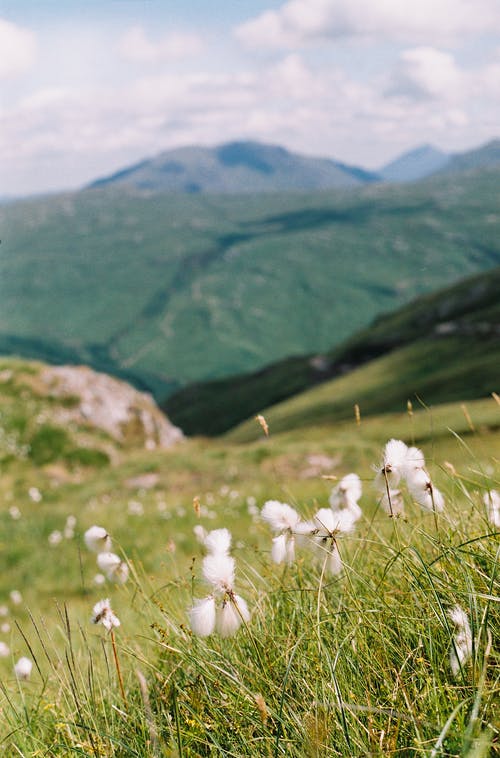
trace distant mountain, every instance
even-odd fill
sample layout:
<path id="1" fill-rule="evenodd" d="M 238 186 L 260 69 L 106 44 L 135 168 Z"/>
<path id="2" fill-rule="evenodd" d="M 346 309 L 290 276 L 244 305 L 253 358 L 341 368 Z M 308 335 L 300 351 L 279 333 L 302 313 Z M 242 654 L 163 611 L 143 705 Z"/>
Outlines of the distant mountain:
<path id="1" fill-rule="evenodd" d="M 405 153 L 381 168 L 378 173 L 385 181 L 402 183 L 416 181 L 424 178 L 438 171 L 446 166 L 450 160 L 450 156 L 442 151 L 430 145 L 424 145 Z"/>
<path id="2" fill-rule="evenodd" d="M 496 169 L 500 167 L 500 139 L 495 139 L 479 147 L 469 151 L 454 154 L 450 155 L 450 159 L 436 172 L 442 175 L 447 175 L 470 171 L 485 169 Z"/>
<path id="3" fill-rule="evenodd" d="M 239 193 L 314 190 L 354 187 L 380 180 L 376 174 L 325 158 L 314 158 L 290 152 L 281 147 L 248 141 L 225 143 L 215 148 L 201 147 L 185 147 L 164 152 L 153 158 L 139 162 L 107 177 L 96 180 L 90 185 L 90 189 L 111 186 L 129 188 L 150 193 L 163 192 L 196 193 Z"/>

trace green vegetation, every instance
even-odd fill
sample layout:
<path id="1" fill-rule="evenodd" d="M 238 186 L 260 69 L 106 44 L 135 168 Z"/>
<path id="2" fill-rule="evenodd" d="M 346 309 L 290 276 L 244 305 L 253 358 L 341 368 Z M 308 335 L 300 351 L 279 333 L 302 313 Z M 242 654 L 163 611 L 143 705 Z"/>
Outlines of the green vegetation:
<path id="1" fill-rule="evenodd" d="M 446 285 L 461 277 L 494 267 L 500 260 L 499 172 L 486 171 L 471 175 L 436 178 L 417 185 L 397 187 L 372 186 L 354 191 L 241 196 L 185 195 L 137 196 L 112 188 L 23 201 L 0 207 L 2 242 L 0 253 L 1 351 L 58 362 L 84 363 L 150 388 L 161 399 L 187 383 L 218 378 L 254 370 L 283 357 L 330 350 L 382 313 L 402 305 L 417 295 Z"/>
<path id="2" fill-rule="evenodd" d="M 409 397 L 414 401 L 418 392 L 428 404 L 485 396 L 498 389 L 498 367 L 500 363 L 500 304 L 498 298 L 500 287 L 500 267 L 486 273 L 468 278 L 457 285 L 419 298 L 396 312 L 380 316 L 372 324 L 329 353 L 287 359 L 254 373 L 187 387 L 167 399 L 164 408 L 169 417 L 188 434 L 220 434 L 253 415 L 288 398 L 386 354 L 394 353 L 356 374 L 348 373 L 345 379 L 328 385 L 284 406 L 283 414 L 289 429 L 311 423 L 322 423 L 323 413 L 328 421 L 352 416 L 354 403 L 361 403 L 364 415 L 398 409 Z M 306 408 L 302 421 L 292 409 L 299 406 Z M 281 412 L 272 410 L 269 416 L 274 422 Z M 255 426 L 250 422 L 246 428 L 256 435 Z"/>
<path id="3" fill-rule="evenodd" d="M 36 467 L 58 462 L 77 469 L 82 466 L 99 467 L 109 464 L 109 456 L 105 449 L 114 442 L 106 435 L 93 429 L 64 424 L 64 409 L 74 406 L 78 399 L 74 397 L 55 398 L 50 395 L 38 376 L 42 365 L 8 358 L 0 360 L 0 464 L 7 465 L 15 459 L 25 460 Z"/>
<path id="4" fill-rule="evenodd" d="M 499 659 L 494 643 L 500 621 L 498 601 L 499 541 L 483 503 L 484 494 L 500 484 L 495 467 L 500 456 L 499 405 L 492 398 L 468 402 L 465 415 L 459 403 L 406 413 L 406 409 L 369 419 L 314 423 L 265 437 L 246 444 L 192 439 L 160 453 L 105 444 L 113 462 L 99 468 L 75 468 L 66 460 L 36 466 L 19 444 L 2 460 L 0 605 L 8 606 L 8 614 L 0 619 L 0 639 L 8 644 L 12 654 L 0 659 L 2 721 L 0 741 L 5 755 L 171 756 L 295 756 L 396 755 L 484 757 L 498 749 Z M 333 482 L 323 476 L 341 476 L 355 470 L 363 480 L 362 517 L 354 534 L 337 537 L 345 571 L 332 578 L 303 548 L 294 567 L 276 567 L 270 560 L 271 532 L 252 513 L 271 497 L 289 502 L 306 518 L 325 505 Z M 237 563 L 236 590 L 248 603 L 252 618 L 233 639 L 197 638 L 190 633 L 186 611 L 194 599 L 206 595 L 200 568 L 202 551 L 191 530 L 198 523 L 209 529 L 227 526 L 233 534 L 233 554 Z M 432 479 L 445 496 L 446 508 L 435 517 L 406 500 L 407 519 L 389 519 L 379 506 L 372 482 L 383 444 L 392 436 L 423 447 Z M 58 400 L 37 394 L 37 365 L 12 360 L 2 362 L 3 398 L 1 425 L 12 419 L 4 434 L 30 434 L 33 412 L 51 429 Z M 104 526 L 113 537 L 113 549 L 128 560 L 131 578 L 122 586 L 94 584 L 95 556 L 85 549 L 82 534 L 92 523 Z M 458 603 L 470 618 L 473 640 L 471 661 L 454 678 L 448 663 L 454 630 L 447 612 Z M 122 625 L 114 631 L 126 701 L 121 696 L 109 633 L 89 621 L 94 603 L 107 596 Z M 96 451 L 103 445 L 103 434 L 89 429 L 68 429 L 68 437 L 78 446 L 83 434 Z M 36 661 L 29 681 L 15 681 L 11 665 L 22 655 Z M 77 519 L 73 535 L 64 536 L 69 514 Z M 23 593 L 18 605 L 8 597 L 13 589 Z M 201 504 L 199 519 L 192 503 L 196 496 Z"/>

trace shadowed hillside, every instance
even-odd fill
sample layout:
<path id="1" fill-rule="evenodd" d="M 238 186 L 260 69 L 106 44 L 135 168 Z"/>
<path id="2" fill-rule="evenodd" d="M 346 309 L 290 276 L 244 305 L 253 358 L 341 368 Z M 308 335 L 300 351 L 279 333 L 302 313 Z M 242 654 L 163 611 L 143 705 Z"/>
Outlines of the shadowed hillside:
<path id="1" fill-rule="evenodd" d="M 455 286 L 418 299 L 396 312 L 379 317 L 369 328 L 360 332 L 337 349 L 324 354 L 292 358 L 269 366 L 255 373 L 188 387 L 168 398 L 164 405 L 166 412 L 189 434 L 220 434 L 255 413 L 319 383 L 344 374 L 378 357 L 396 351 L 380 363 L 396 381 L 390 392 L 369 380 L 370 391 L 364 394 L 357 387 L 354 396 L 349 396 L 335 404 L 334 417 L 349 417 L 352 413 L 353 404 L 365 397 L 364 412 L 377 412 L 394 409 L 418 392 L 428 402 L 439 402 L 484 396 L 497 388 L 498 366 L 500 362 L 500 267 L 492 271 L 466 280 Z M 349 387 L 350 379 L 346 376 L 345 387 Z M 371 371 L 368 365 L 363 377 Z"/>

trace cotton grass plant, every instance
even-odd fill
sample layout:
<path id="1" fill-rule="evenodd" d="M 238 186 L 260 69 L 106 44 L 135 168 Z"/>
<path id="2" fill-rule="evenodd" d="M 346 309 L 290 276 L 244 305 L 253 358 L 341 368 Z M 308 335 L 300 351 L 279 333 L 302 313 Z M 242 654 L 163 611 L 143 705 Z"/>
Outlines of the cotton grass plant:
<path id="1" fill-rule="evenodd" d="M 283 481 L 257 499 L 249 516 L 246 499 L 228 498 L 223 510 L 216 494 L 210 508 L 216 520 L 186 507 L 185 514 L 166 520 L 162 537 L 162 561 L 153 578 L 140 568 L 139 557 L 127 563 L 130 573 L 126 584 L 110 583 L 108 608 L 117 608 L 121 624 L 114 642 L 122 676 L 123 696 L 109 641 L 117 626 L 92 626 L 88 617 L 94 604 L 100 616 L 101 587 L 87 589 L 87 614 L 75 621 L 67 608 L 60 608 L 60 625 L 55 637 L 36 621 L 25 634 L 27 644 L 42 640 L 30 679 L 19 686 L 18 700 L 3 703 L 9 728 L 15 735 L 8 743 L 27 756 L 41 749 L 55 755 L 197 755 L 328 756 L 395 755 L 481 757 L 498 742 L 499 661 L 494 639 L 499 627 L 498 595 L 499 541 L 484 496 L 498 485 L 480 461 L 470 460 L 469 466 L 439 469 L 404 443 L 384 449 L 376 473 L 370 472 L 370 461 L 379 458 L 373 446 L 361 456 L 354 475 L 352 461 L 333 489 L 319 479 L 312 497 L 295 496 L 293 484 Z M 421 479 L 432 502 L 420 503 L 409 483 Z M 384 510 L 383 497 L 397 491 L 405 518 L 396 518 L 395 497 L 388 496 L 389 513 Z M 179 546 L 174 557 L 165 547 L 171 539 Z M 442 509 L 436 506 L 435 491 L 442 492 Z M 96 555 L 113 555 L 108 544 Z"/>

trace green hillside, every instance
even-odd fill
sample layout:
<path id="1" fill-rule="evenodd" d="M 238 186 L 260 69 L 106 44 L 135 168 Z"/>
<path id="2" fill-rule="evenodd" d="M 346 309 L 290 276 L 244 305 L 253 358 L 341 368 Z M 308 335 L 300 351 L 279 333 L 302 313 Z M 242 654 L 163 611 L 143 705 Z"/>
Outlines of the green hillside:
<path id="1" fill-rule="evenodd" d="M 170 396 L 164 404 L 167 414 L 188 434 L 220 434 L 265 408 L 280 402 L 317 384 L 339 376 L 375 358 L 408 345 L 407 349 L 401 353 L 402 366 L 397 369 L 402 378 L 400 394 L 376 395 L 364 408 L 365 412 L 378 412 L 397 408 L 401 400 L 412 395 L 422 387 L 429 403 L 481 396 L 497 389 L 498 367 L 500 363 L 500 266 L 491 271 L 469 278 L 449 288 L 421 297 L 393 313 L 378 317 L 370 327 L 361 331 L 337 348 L 327 353 L 286 359 L 253 373 L 189 386 Z M 336 408 L 335 417 L 351 416 L 355 399 L 350 399 Z M 405 362 L 407 355 L 413 365 L 410 384 L 406 386 L 403 379 L 411 373 Z M 448 376 L 443 383 L 439 377 L 446 371 Z M 437 382 L 431 378 L 438 374 Z"/>
<path id="2" fill-rule="evenodd" d="M 499 173 L 485 172 L 471 176 L 443 178 L 397 188 L 375 186 L 350 192 L 236 196 L 178 195 L 134 196 L 124 191 L 106 189 L 27 200 L 0 207 L 0 352 L 88 364 L 148 387 L 161 399 L 184 384 L 255 370 L 283 357 L 329 350 L 366 325 L 378 314 L 392 310 L 415 297 L 473 273 L 493 267 L 500 261 Z"/>

